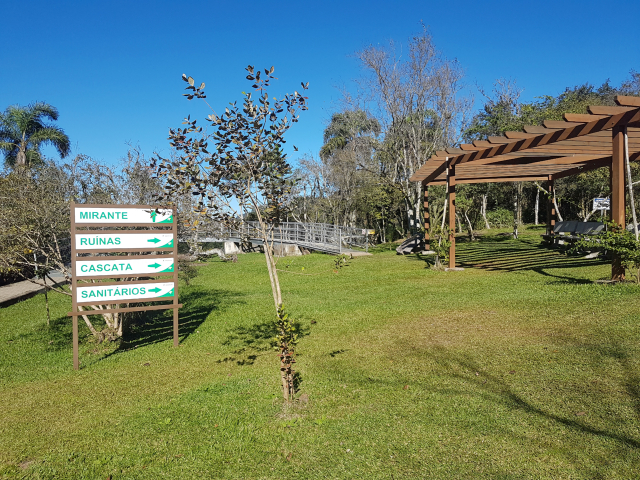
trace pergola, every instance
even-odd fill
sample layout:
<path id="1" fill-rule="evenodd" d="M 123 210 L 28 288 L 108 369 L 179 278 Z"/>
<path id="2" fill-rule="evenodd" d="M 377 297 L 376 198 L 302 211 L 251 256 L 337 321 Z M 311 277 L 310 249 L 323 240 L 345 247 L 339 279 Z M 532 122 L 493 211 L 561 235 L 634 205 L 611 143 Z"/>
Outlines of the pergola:
<path id="1" fill-rule="evenodd" d="M 429 249 L 428 185 L 447 185 L 450 238 L 449 267 L 455 269 L 455 184 L 527 181 L 547 181 L 549 193 L 554 191 L 554 180 L 606 166 L 610 167 L 611 193 L 611 219 L 620 225 L 625 225 L 625 156 L 631 161 L 640 159 L 640 97 L 617 96 L 615 100 L 618 106 L 590 106 L 587 114 L 564 114 L 564 121 L 545 121 L 543 126 L 525 126 L 523 132 L 505 132 L 504 136 L 497 136 L 437 152 L 412 175 L 411 181 L 423 183 L 424 188 L 425 226 L 426 232 L 425 243 Z M 552 199 L 548 198 L 547 233 L 551 233 L 555 224 L 555 210 Z M 624 279 L 624 271 L 619 258 L 614 258 L 612 269 L 612 279 Z"/>

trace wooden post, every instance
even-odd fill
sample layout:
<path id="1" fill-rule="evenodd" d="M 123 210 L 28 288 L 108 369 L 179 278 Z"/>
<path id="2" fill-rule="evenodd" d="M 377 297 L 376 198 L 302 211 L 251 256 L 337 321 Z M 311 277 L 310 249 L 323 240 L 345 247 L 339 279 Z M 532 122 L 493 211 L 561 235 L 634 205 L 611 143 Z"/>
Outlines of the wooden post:
<path id="1" fill-rule="evenodd" d="M 449 252 L 449 268 L 455 268 L 455 233 L 456 223 L 455 200 L 456 195 L 455 190 L 455 165 L 451 164 L 447 158 L 447 163 L 448 197 L 449 221 L 449 239 L 450 243 Z"/>
<path id="2" fill-rule="evenodd" d="M 625 210 L 625 168 L 624 157 L 625 153 L 624 146 L 624 127 L 617 126 L 612 129 L 612 152 L 611 177 L 611 220 L 623 228 L 626 228 Z M 625 270 L 621 263 L 621 259 L 618 255 L 614 255 L 612 263 L 612 280 L 620 281 L 625 279 Z"/>
<path id="3" fill-rule="evenodd" d="M 175 206 L 173 208 L 173 223 L 172 230 L 174 241 L 173 255 L 174 261 L 174 267 L 173 278 L 174 286 L 173 309 L 173 346 L 175 347 L 179 346 L 179 308 L 178 285 L 178 238 L 177 223 L 178 225 L 177 210 Z"/>
<path id="4" fill-rule="evenodd" d="M 72 312 L 78 312 L 77 297 L 77 278 L 76 273 L 73 269 L 75 268 L 76 253 L 75 236 L 76 232 L 75 211 L 75 202 L 71 199 L 70 210 L 70 229 L 71 237 L 70 241 L 71 245 L 71 264 L 72 268 L 71 277 Z M 72 315 L 72 331 L 73 353 L 73 366 L 74 370 L 79 370 L 79 344 L 78 321 L 78 315 Z"/>
<path id="5" fill-rule="evenodd" d="M 424 227 L 425 231 L 424 242 L 424 250 L 429 251 L 430 249 L 430 217 L 429 213 L 428 190 L 428 184 L 423 184 L 424 192 L 424 202 L 423 206 L 424 210 L 423 215 L 424 213 Z"/>

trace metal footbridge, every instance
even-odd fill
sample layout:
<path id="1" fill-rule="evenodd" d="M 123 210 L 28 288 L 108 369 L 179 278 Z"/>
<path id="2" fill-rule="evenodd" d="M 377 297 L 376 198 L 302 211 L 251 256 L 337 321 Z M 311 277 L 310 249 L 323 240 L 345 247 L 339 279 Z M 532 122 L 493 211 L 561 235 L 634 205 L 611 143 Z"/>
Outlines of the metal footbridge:
<path id="1" fill-rule="evenodd" d="M 269 233 L 269 240 L 276 244 L 291 244 L 296 245 L 300 248 L 333 254 L 349 253 L 351 245 L 366 248 L 369 240 L 365 229 L 320 223 L 285 222 L 273 227 Z M 241 242 L 250 242 L 254 244 L 263 244 L 259 234 L 259 222 L 248 221 L 242 223 L 236 228 L 230 227 L 218 229 L 206 238 L 198 239 L 203 242 L 228 241 Z"/>

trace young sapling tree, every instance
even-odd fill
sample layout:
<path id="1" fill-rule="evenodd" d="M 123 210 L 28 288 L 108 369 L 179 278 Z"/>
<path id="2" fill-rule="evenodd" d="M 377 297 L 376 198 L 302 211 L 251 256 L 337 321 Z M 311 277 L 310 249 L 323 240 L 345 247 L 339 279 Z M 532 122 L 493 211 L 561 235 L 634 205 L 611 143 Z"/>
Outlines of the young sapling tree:
<path id="1" fill-rule="evenodd" d="M 184 128 L 170 129 L 169 141 L 176 154 L 170 158 L 154 157 L 153 165 L 164 186 L 164 192 L 160 200 L 166 203 L 181 195 L 192 195 L 197 201 L 194 208 L 200 214 L 231 228 L 238 228 L 249 213 L 255 215 L 258 224 L 251 236 L 261 239 L 264 246 L 264 253 L 275 307 L 278 345 L 281 361 L 281 373 L 284 400 L 291 401 L 294 391 L 294 348 L 297 337 L 284 309 L 281 290 L 273 250 L 273 230 L 286 215 L 293 185 L 292 169 L 282 148 L 285 142 L 284 135 L 292 125 L 298 121 L 298 112 L 307 110 L 307 98 L 297 91 L 280 99 L 270 98 L 267 91 L 273 76 L 274 68 L 260 70 L 248 65 L 246 78 L 251 84 L 252 92 L 245 93 L 242 103 L 232 102 L 219 114 L 207 103 L 212 112 L 207 118 L 209 125 L 207 132 L 188 116 L 183 122 Z M 192 77 L 183 74 L 182 79 L 188 83 L 186 96 L 189 101 L 195 98 L 206 101 L 205 84 L 196 85 Z M 307 90 L 308 84 L 302 83 L 302 89 Z"/>

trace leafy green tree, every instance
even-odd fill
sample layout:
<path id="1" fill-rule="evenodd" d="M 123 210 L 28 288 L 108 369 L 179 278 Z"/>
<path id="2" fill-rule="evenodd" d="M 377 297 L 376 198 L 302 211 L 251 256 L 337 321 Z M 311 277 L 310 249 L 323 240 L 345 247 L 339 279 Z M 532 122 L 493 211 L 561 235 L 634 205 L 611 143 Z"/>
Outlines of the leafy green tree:
<path id="1" fill-rule="evenodd" d="M 59 115 L 58 110 L 54 107 L 43 102 L 38 102 L 24 107 L 16 105 L 8 107 L 0 116 L 0 148 L 4 153 L 7 166 L 28 166 L 43 163 L 40 149 L 43 144 L 51 144 L 57 151 L 62 158 L 66 157 L 70 150 L 70 142 L 68 137 L 61 128 L 46 122 L 46 120 L 56 121 Z"/>
<path id="2" fill-rule="evenodd" d="M 614 262 L 619 261 L 624 268 L 633 272 L 636 279 L 636 283 L 640 284 L 640 241 L 636 240 L 634 234 L 623 226 L 619 225 L 614 222 L 607 222 L 607 230 L 596 236 L 578 241 L 572 249 L 574 253 L 583 250 L 602 250 L 607 251 L 613 254 Z"/>
<path id="3" fill-rule="evenodd" d="M 349 146 L 353 147 L 354 150 L 363 148 L 369 151 L 376 146 L 376 137 L 381 133 L 381 126 L 377 119 L 370 116 L 362 110 L 346 110 L 346 111 L 334 114 L 324 133 L 324 144 L 320 152 L 320 156 L 324 159 L 330 156 L 337 150 L 343 150 Z"/>

